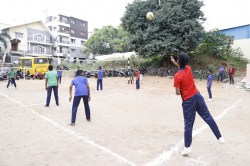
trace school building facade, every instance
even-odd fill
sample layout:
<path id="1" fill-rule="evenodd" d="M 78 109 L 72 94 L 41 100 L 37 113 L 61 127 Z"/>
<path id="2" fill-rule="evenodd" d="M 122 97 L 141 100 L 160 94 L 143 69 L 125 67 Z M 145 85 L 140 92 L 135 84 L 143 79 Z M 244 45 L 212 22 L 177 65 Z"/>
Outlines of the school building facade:
<path id="1" fill-rule="evenodd" d="M 248 25 L 241 26 L 225 29 L 220 30 L 222 34 L 223 33 L 229 35 L 234 36 L 234 43 L 232 47 L 235 48 L 241 48 L 242 52 L 243 52 L 244 56 L 250 60 L 250 24 Z"/>

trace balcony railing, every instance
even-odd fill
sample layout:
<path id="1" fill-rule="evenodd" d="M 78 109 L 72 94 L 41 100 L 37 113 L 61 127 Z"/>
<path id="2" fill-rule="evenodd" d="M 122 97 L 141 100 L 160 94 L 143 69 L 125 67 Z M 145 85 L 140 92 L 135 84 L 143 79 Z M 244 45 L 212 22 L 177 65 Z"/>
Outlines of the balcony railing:
<path id="1" fill-rule="evenodd" d="M 32 54 L 37 54 L 48 55 L 52 55 L 52 52 L 50 51 L 42 51 L 32 50 L 28 50 L 27 53 Z"/>
<path id="2" fill-rule="evenodd" d="M 13 48 L 9 50 L 12 52 L 18 52 L 25 53 L 25 51 L 23 50 L 17 49 L 13 49 Z"/>
<path id="3" fill-rule="evenodd" d="M 57 53 L 68 54 L 70 54 L 70 51 L 64 50 L 58 50 Z"/>
<path id="4" fill-rule="evenodd" d="M 58 40 L 58 43 L 69 44 L 70 42 L 71 41 L 62 40 Z"/>
<path id="5" fill-rule="evenodd" d="M 69 34 L 69 31 L 66 31 L 61 29 L 57 31 L 61 33 Z"/>
<path id="6" fill-rule="evenodd" d="M 36 38 L 30 37 L 29 36 L 28 41 L 38 42 L 39 43 L 44 43 L 51 44 L 54 43 L 50 40 L 47 40 L 39 38 L 34 37 Z"/>
<path id="7" fill-rule="evenodd" d="M 69 24 L 69 21 L 64 21 L 66 20 L 59 19 L 58 21 L 62 23 Z"/>

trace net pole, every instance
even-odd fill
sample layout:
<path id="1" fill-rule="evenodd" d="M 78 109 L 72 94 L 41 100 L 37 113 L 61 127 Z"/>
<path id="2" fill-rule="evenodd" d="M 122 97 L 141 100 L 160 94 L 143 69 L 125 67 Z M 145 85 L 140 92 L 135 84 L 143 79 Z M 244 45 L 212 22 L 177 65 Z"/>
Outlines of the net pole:
<path id="1" fill-rule="evenodd" d="M 24 68 L 23 72 L 24 82 L 25 80 L 25 70 Z"/>

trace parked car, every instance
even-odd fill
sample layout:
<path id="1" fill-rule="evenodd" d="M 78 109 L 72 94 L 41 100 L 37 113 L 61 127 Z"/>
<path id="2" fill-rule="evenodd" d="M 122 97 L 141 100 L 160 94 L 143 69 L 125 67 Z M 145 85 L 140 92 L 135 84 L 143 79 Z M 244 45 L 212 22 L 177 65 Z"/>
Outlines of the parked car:
<path id="1" fill-rule="evenodd" d="M 3 80 L 4 80 L 4 76 L 2 75 L 0 75 L 0 81 Z"/>
<path id="2" fill-rule="evenodd" d="M 12 69 L 10 68 L 0 68 L 0 75 L 4 77 L 4 79 L 7 79 L 8 75 L 8 72 Z"/>

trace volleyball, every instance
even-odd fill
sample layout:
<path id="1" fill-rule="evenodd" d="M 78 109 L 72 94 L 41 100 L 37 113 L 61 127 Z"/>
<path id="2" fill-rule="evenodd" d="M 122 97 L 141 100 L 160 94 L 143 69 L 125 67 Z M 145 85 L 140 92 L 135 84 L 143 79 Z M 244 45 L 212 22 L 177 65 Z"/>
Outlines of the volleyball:
<path id="1" fill-rule="evenodd" d="M 148 20 L 152 20 L 154 18 L 154 14 L 152 12 L 148 12 L 146 16 Z"/>

